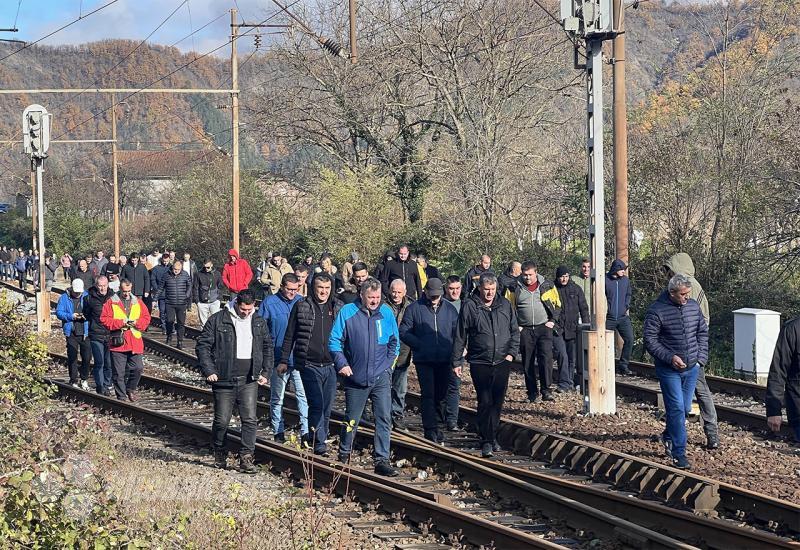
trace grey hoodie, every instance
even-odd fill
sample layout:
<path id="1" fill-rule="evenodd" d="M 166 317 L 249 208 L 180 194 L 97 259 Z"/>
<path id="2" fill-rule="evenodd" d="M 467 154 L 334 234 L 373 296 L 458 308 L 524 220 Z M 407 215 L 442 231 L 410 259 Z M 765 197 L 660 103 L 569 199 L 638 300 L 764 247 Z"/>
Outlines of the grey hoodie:
<path id="1" fill-rule="evenodd" d="M 695 267 L 691 258 L 687 253 L 679 252 L 669 258 L 663 265 L 674 273 L 683 275 L 690 279 L 692 286 L 690 297 L 698 302 L 702 313 L 708 326 L 710 323 L 709 302 L 701 285 L 695 278 Z"/>
<path id="2" fill-rule="evenodd" d="M 235 301 L 231 300 L 226 306 L 235 328 L 236 336 L 236 359 L 252 359 L 252 347 L 253 343 L 252 326 L 252 322 L 253 312 L 249 313 L 243 320 L 236 311 L 235 306 Z"/>

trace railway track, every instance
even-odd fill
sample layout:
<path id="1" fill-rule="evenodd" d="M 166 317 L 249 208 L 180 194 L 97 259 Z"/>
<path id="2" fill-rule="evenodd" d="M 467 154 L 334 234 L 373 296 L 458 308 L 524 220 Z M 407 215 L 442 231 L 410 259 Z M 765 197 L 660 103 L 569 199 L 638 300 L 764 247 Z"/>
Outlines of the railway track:
<path id="1" fill-rule="evenodd" d="M 458 472 L 459 477 L 479 484 L 486 473 L 477 466 L 512 477 L 519 486 L 528 485 L 544 488 L 563 497 L 581 502 L 625 518 L 645 529 L 659 529 L 681 538 L 684 542 L 712 548 L 759 548 L 800 547 L 796 542 L 800 534 L 800 508 L 793 504 L 587 443 L 504 420 L 498 438 L 505 451 L 494 461 L 484 461 L 468 450 L 457 450 L 474 444 L 474 436 L 466 432 L 451 435 L 446 451 L 438 447 L 421 455 L 418 448 L 404 446 L 404 440 L 410 440 L 429 449 L 433 447 L 416 434 L 404 432 L 393 440 L 394 456 L 428 465 L 440 474 Z M 148 334 L 146 340 L 148 350 L 191 367 L 196 365 L 194 354 L 167 346 L 157 335 Z M 469 426 L 475 423 L 476 411 L 462 406 L 461 422 Z M 419 395 L 409 394 L 408 402 L 411 407 L 419 407 Z M 501 490 L 500 494 L 520 498 L 512 487 Z M 187 330 L 187 337 L 197 336 L 197 329 Z M 292 396 L 287 395 L 287 407 L 292 407 Z"/>

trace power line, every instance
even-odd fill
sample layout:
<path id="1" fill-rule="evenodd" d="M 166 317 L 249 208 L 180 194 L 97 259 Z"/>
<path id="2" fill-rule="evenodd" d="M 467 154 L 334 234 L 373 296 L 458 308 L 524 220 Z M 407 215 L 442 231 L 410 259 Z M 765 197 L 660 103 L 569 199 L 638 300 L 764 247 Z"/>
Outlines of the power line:
<path id="1" fill-rule="evenodd" d="M 18 18 L 20 11 L 21 4 L 23 0 L 18 0 L 18 4 L 14 21 L 12 28 L 16 29 L 17 27 Z"/>
<path id="2" fill-rule="evenodd" d="M 88 17 L 118 2 L 120 0 L 110 0 L 109 2 L 84 15 L 78 16 L 80 17 L 64 25 L 33 42 L 27 43 L 22 47 L 1 58 L 0 57 L 0 62 L 4 61 L 20 52 L 29 48 L 67 28 L 87 17 Z"/>

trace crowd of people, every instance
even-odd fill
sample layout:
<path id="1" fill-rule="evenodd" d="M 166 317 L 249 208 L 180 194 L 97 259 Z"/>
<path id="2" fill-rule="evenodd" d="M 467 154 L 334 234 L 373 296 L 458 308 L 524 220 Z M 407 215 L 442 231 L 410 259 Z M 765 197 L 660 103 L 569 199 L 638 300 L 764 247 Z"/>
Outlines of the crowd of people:
<path id="1" fill-rule="evenodd" d="M 275 441 L 284 441 L 283 396 L 290 383 L 295 389 L 302 441 L 316 454 L 328 456 L 329 420 L 339 383 L 344 391 L 346 424 L 340 435 L 338 460 L 348 461 L 359 420 L 368 415 L 375 425 L 374 461 L 377 474 L 397 475 L 389 462 L 391 429 L 404 429 L 408 372 L 413 364 L 420 387 L 424 437 L 435 443 L 444 442 L 444 431 L 457 430 L 461 377 L 467 365 L 477 396 L 481 455 L 489 458 L 500 448 L 496 437 L 513 361 L 521 362 L 527 398 L 531 403 L 555 401 L 554 394 L 580 391 L 583 373 L 575 364 L 581 330 L 590 326 L 592 311 L 590 261 L 583 260 L 576 275 L 562 264 L 549 279 L 533 261 L 512 262 L 498 275 L 486 254 L 464 275 L 444 276 L 421 255 L 414 256 L 404 244 L 371 269 L 353 252 L 339 269 L 329 254 L 305 257 L 293 267 L 281 253 L 271 253 L 253 268 L 232 248 L 220 271 L 207 259 L 199 269 L 188 252 L 179 260 L 174 251 L 104 257 L 102 252 L 76 260 L 64 253 L 58 264 L 71 285 L 56 307 L 66 337 L 70 382 L 87 390 L 91 357 L 96 392 L 134 401 L 142 368 L 142 333 L 150 325 L 150 311 L 157 307 L 167 341 L 183 349 L 187 310 L 195 306 L 202 331 L 195 344 L 199 365 L 214 394 L 213 446 L 216 466 L 226 466 L 225 436 L 235 407 L 242 421 L 241 470 L 253 473 L 258 385 L 270 385 L 270 426 Z M 645 347 L 655 361 L 665 406 L 666 429 L 661 435 L 666 452 L 677 468 L 687 468 L 685 419 L 696 395 L 709 450 L 720 447 L 715 407 L 703 372 L 708 360 L 708 300 L 695 275 L 691 257 L 679 252 L 664 263 L 665 290 L 646 311 L 643 334 Z M 628 374 L 634 335 L 630 317 L 631 287 L 626 264 L 617 258 L 604 276 L 607 305 L 606 330 L 616 330 L 623 342 L 616 368 L 619 374 Z M 779 430 L 781 409 L 784 402 L 799 440 L 798 389 L 789 382 L 798 374 L 793 331 L 781 335 L 768 391 L 769 427 Z M 8 274 L 5 254 L 2 258 L 4 278 Z"/>

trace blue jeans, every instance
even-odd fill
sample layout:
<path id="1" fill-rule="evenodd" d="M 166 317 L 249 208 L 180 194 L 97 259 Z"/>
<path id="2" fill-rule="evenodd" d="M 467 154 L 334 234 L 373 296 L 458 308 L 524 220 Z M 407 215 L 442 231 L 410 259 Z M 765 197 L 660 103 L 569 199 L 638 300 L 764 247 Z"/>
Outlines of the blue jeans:
<path id="1" fill-rule="evenodd" d="M 672 453 L 674 458 L 685 457 L 687 436 L 685 423 L 686 417 L 691 411 L 692 402 L 699 370 L 699 365 L 680 370 L 656 365 L 656 373 L 660 383 L 666 414 L 666 428 L 664 438 L 672 442 Z"/>
<path id="2" fill-rule="evenodd" d="M 393 419 L 401 419 L 404 417 L 405 405 L 405 401 L 408 385 L 408 367 L 403 367 L 397 366 L 392 370 L 391 413 Z"/>
<path id="3" fill-rule="evenodd" d="M 284 433 L 285 429 L 282 411 L 285 391 L 290 378 L 294 384 L 297 403 L 300 416 L 301 435 L 306 435 L 308 432 L 308 405 L 301 376 L 298 371 L 291 369 L 287 372 L 279 375 L 274 367 L 270 379 L 270 420 L 272 429 L 274 434 L 280 434 Z"/>
<path id="4" fill-rule="evenodd" d="M 102 393 L 107 390 L 110 390 L 112 386 L 112 370 L 111 353 L 107 343 L 99 340 L 90 340 L 90 342 L 94 363 L 92 374 L 95 381 L 96 389 L 97 393 Z"/>
<path id="5" fill-rule="evenodd" d="M 392 371 L 388 369 L 376 379 L 372 386 L 362 387 L 350 384 L 346 377 L 344 380 L 346 425 L 341 430 L 339 452 L 340 457 L 346 457 L 350 455 L 354 438 L 368 399 L 372 400 L 372 410 L 375 424 L 374 453 L 375 462 L 388 462 L 391 432 L 391 407 Z"/>
<path id="6" fill-rule="evenodd" d="M 308 416 L 310 443 L 315 453 L 324 453 L 327 449 L 326 441 L 329 433 L 329 424 L 332 408 L 336 395 L 337 374 L 333 363 L 326 365 L 307 365 L 299 371 L 308 404 Z"/>

